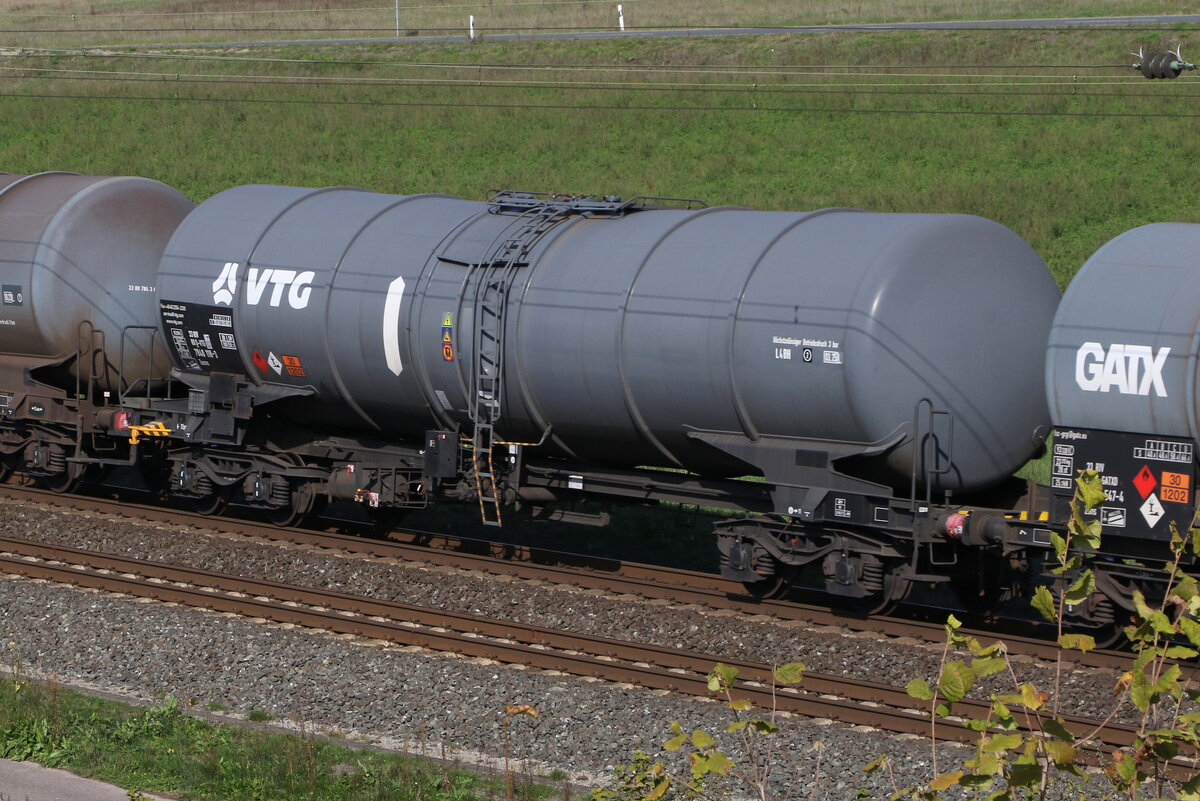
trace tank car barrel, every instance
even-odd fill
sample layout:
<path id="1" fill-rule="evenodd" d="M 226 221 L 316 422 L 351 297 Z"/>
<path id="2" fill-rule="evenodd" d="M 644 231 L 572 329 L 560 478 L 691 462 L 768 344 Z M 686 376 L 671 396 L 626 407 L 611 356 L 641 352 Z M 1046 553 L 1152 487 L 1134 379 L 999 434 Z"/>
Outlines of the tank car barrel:
<path id="1" fill-rule="evenodd" d="M 719 444 L 726 434 L 748 442 L 791 441 L 793 450 L 846 453 L 822 442 L 855 443 L 864 478 L 905 487 L 913 475 L 941 490 L 972 490 L 1000 481 L 1028 458 L 1048 425 L 1041 378 L 1045 337 L 1058 295 L 1045 265 L 1020 238 L 996 223 L 963 215 L 877 214 L 841 209 L 804 213 L 760 212 L 734 208 L 647 208 L 622 202 L 529 197 L 523 205 L 480 203 L 442 196 L 388 196 L 353 190 L 252 186 L 230 189 L 203 203 L 179 228 L 166 250 L 159 279 L 161 300 L 173 306 L 163 325 L 176 365 L 185 372 L 239 371 L 258 383 L 313 389 L 288 404 L 290 415 L 393 436 L 418 438 L 429 427 L 482 431 L 495 423 L 500 440 L 546 442 L 540 452 L 616 466 L 659 465 L 721 476 L 767 471 L 767 450 L 733 453 Z M 923 398 L 954 424 L 954 453 L 936 454 L 938 469 L 926 469 L 913 414 Z"/>

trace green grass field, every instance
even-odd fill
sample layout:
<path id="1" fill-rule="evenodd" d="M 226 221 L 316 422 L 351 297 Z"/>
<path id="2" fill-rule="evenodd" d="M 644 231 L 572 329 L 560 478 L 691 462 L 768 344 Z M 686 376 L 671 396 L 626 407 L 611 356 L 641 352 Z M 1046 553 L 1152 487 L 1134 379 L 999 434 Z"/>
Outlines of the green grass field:
<path id="1" fill-rule="evenodd" d="M 326 737 L 279 733 L 206 722 L 184 712 L 188 704 L 171 698 L 154 707 L 136 707 L 26 680 L 16 668 L 0 677 L 0 758 L 31 760 L 129 788 L 131 799 L 142 798 L 135 791 L 172 793 L 174 797 L 212 801 L 478 801 L 508 798 L 503 777 L 478 775 L 457 765 L 346 747 Z M 526 774 L 513 775 L 513 801 L 536 801 L 554 796 L 549 786 L 536 784 Z M 251 713 L 250 720 L 271 718 Z"/>
<path id="2" fill-rule="evenodd" d="M 1188 45 L 1189 31 L 900 33 L 654 40 L 425 44 L 191 52 L 11 55 L 0 64 L 0 165 L 12 173 L 54 169 L 147 175 L 176 186 L 198 199 L 239 183 L 350 184 L 388 193 L 445 192 L 479 198 L 494 188 L 520 188 L 582 193 L 669 195 L 767 209 L 849 206 L 882 211 L 973 213 L 998 220 L 1024 236 L 1045 257 L 1062 285 L 1104 241 L 1129 228 L 1152 221 L 1200 219 L 1191 159 L 1200 73 L 1152 83 L 1128 68 L 1130 49 Z"/>

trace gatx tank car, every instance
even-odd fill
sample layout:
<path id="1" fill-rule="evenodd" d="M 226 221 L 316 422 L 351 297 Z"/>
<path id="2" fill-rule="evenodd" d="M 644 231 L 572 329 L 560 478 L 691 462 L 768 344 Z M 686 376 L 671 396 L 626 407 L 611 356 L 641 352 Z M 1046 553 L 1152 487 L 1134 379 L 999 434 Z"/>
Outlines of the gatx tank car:
<path id="1" fill-rule="evenodd" d="M 293 523 L 329 501 L 357 502 L 381 515 L 451 498 L 477 504 L 483 522 L 498 526 L 514 506 L 579 523 L 603 524 L 605 514 L 578 510 L 579 499 L 648 504 L 671 502 L 731 510 L 715 528 L 724 572 L 762 594 L 813 574 L 829 593 L 874 609 L 896 602 L 917 585 L 961 584 L 977 599 L 1020 598 L 1048 579 L 1043 564 L 1078 468 L 1098 469 L 1110 491 L 1096 595 L 1071 611 L 1081 626 L 1102 629 L 1119 620 L 1136 586 L 1152 594 L 1169 520 L 1190 524 L 1196 425 L 1194 313 L 1170 317 L 1192 326 L 1176 329 L 1163 311 L 1200 308 L 1200 284 L 1186 272 L 1194 227 L 1141 229 L 1113 242 L 1086 265 L 1063 304 L 1045 264 L 1023 240 L 999 224 L 966 215 L 878 214 L 839 208 L 805 213 L 762 212 L 659 198 L 599 199 L 504 191 L 481 203 L 440 195 L 391 196 L 344 188 L 237 186 L 198 205 L 153 180 L 48 174 L 0 177 L 0 462 L 65 491 L 115 465 L 135 465 L 164 478 L 167 493 L 215 513 L 231 501 L 260 508 L 281 524 Z M 1054 411 L 1054 480 L 1050 488 L 1011 478 L 1051 434 Z M 1139 253 L 1161 238 L 1172 243 L 1154 290 L 1145 285 Z"/>

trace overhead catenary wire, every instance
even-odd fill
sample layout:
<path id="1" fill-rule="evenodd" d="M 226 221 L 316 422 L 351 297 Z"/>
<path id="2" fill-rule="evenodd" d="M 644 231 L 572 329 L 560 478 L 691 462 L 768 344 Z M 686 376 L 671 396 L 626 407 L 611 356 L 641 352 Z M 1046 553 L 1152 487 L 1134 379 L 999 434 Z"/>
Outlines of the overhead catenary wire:
<path id="1" fill-rule="evenodd" d="M 124 52 L 106 52 L 91 50 L 32 48 L 10 48 L 7 52 L 0 46 L 0 55 L 12 58 L 54 58 L 169 60 L 244 63 L 289 64 L 316 66 L 368 66 L 406 68 L 421 68 L 568 71 L 673 72 L 713 73 L 726 72 L 745 74 L 785 75 L 789 72 L 844 70 L 852 73 L 870 70 L 925 70 L 929 69 L 974 70 L 1050 69 L 1090 70 L 1127 69 L 1128 63 L 1101 64 L 926 64 L 916 65 L 894 64 L 794 64 L 764 65 L 732 64 L 591 64 L 577 63 L 545 64 L 490 62 L 453 62 L 370 59 L 311 59 L 262 56 Z"/>
<path id="2" fill-rule="evenodd" d="M 789 82 L 787 86 L 797 90 L 827 85 L 838 91 L 861 91 L 872 88 L 896 89 L 906 87 L 933 89 L 990 87 L 997 88 L 1070 87 L 1075 94 L 1079 87 L 1143 85 L 1135 76 L 1084 75 L 1009 73 L 914 72 L 910 69 L 897 73 L 863 64 L 860 69 L 847 69 L 842 65 L 779 65 L 765 70 L 738 65 L 597 65 L 575 64 L 526 65 L 458 62 L 355 61 L 344 63 L 440 73 L 449 77 L 325 76 L 303 75 L 159 72 L 140 70 L 108 70 L 73 67 L 38 67 L 21 64 L 0 67 L 0 72 L 22 77 L 73 76 L 97 76 L 117 80 L 160 77 L 171 80 L 222 82 L 384 86 L 457 85 L 575 89 L 600 88 L 706 91 L 724 90 L 787 91 L 778 84 L 759 80 L 683 82 L 675 80 L 631 81 L 555 80 L 544 75 L 572 75 L 637 74 L 676 77 L 689 75 L 757 79 L 820 79 L 814 83 Z M 223 62 L 313 66 L 328 65 L 324 60 L 182 55 L 183 62 Z M 527 76 L 519 78 L 482 77 L 484 72 Z M 39 51 L 37 55 L 58 58 L 64 51 Z M 153 60 L 152 54 L 134 54 L 134 60 Z M 111 54 L 113 58 L 124 60 L 123 54 Z M 1154 92 L 1146 97 L 1167 97 Z"/>
<path id="3" fill-rule="evenodd" d="M 741 106 L 617 105 L 554 103 L 541 104 L 527 103 L 439 102 L 429 101 L 297 99 L 283 98 L 237 98 L 118 95 L 88 95 L 0 92 L 0 97 L 46 100 L 61 100 L 184 103 L 291 105 L 391 108 L 439 108 L 455 110 L 488 109 L 579 112 L 584 111 L 732 113 L 786 113 L 919 116 L 1117 118 L 1200 119 L 1200 112 L 1092 112 L 1082 111 L 906 109 L 745 105 Z"/>
<path id="4" fill-rule="evenodd" d="M 325 85 L 358 86 L 468 86 L 502 88 L 655 90 L 660 91 L 765 91 L 780 92 L 822 86 L 829 87 L 829 83 L 793 83 L 783 86 L 750 83 L 661 81 L 652 83 L 581 81 L 511 80 L 478 76 L 455 78 L 392 78 L 382 77 L 216 74 L 107 70 L 86 70 L 73 68 L 0 66 L 0 76 L 6 73 L 21 78 L 49 78 L 107 80 L 165 80 L 198 83 L 263 83 L 320 86 Z M 1031 76 L 1031 80 L 1004 82 L 993 80 L 980 81 L 926 82 L 859 82 L 834 84 L 828 91 L 856 91 L 862 89 L 918 87 L 923 88 L 990 87 L 1110 86 L 1143 85 L 1138 78 L 1110 80 L 1089 80 L 1083 84 L 1057 76 L 1048 81 L 1042 76 Z M 850 77 L 878 77 L 887 73 L 856 74 Z M 1168 97 L 1175 96 L 1154 92 L 1146 97 Z M 827 73 L 824 77 L 847 77 Z M 955 77 L 945 75 L 920 77 Z"/>
<path id="5" fill-rule="evenodd" d="M 382 83 L 363 83 L 331 79 L 316 84 L 303 79 L 266 76 L 256 79 L 234 76 L 212 79 L 195 79 L 185 75 L 162 75 L 116 79 L 104 76 L 45 75 L 37 78 L 46 80 L 101 81 L 122 81 L 130 83 L 175 83 L 193 85 L 213 84 L 226 85 L 263 85 L 313 87 L 401 88 L 551 90 L 650 92 L 669 92 L 679 94 L 815 95 L 852 94 L 859 95 L 957 97 L 1058 98 L 1122 98 L 1132 100 L 1188 100 L 1200 97 L 1200 93 L 1120 92 L 1036 91 L 949 91 L 941 85 L 925 85 L 909 86 L 884 84 L 829 87 L 821 88 L 814 86 L 788 87 L 751 86 L 729 87 L 710 87 L 701 84 L 693 88 L 683 88 L 673 85 L 605 85 L 582 83 L 541 84 L 537 83 L 513 83 L 500 86 L 491 83 L 468 80 L 439 82 L 401 81 Z M 1062 83 L 1054 85 L 1065 88 L 1076 84 Z"/>

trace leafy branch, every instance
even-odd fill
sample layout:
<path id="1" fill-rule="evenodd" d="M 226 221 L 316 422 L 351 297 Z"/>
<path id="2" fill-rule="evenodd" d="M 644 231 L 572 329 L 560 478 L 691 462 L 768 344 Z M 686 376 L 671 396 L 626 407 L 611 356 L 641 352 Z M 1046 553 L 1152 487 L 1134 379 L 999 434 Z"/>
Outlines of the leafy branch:
<path id="1" fill-rule="evenodd" d="M 1163 599 L 1157 608 L 1148 604 L 1141 591 L 1133 591 L 1137 622 L 1125 631 L 1137 654 L 1130 669 L 1117 683 L 1115 703 L 1103 722 L 1087 733 L 1071 732 L 1060 715 L 1062 652 L 1056 661 L 1053 694 L 1045 693 L 1029 682 L 1020 682 L 1001 642 L 984 648 L 976 638 L 961 634 L 959 621 L 951 615 L 946 623 L 946 641 L 935 687 L 920 677 L 908 683 L 908 695 L 929 703 L 933 777 L 923 786 L 899 788 L 893 780 L 894 798 L 940 801 L 942 792 L 956 787 L 993 801 L 1046 798 L 1056 777 L 1084 779 L 1079 757 L 1081 748 L 1095 743 L 1101 730 L 1117 715 L 1127 699 L 1143 714 L 1134 746 L 1114 752 L 1105 768 L 1113 798 L 1139 799 L 1147 782 L 1157 799 L 1169 792 L 1182 801 L 1200 801 L 1200 712 L 1185 712 L 1184 701 L 1200 701 L 1200 690 L 1186 685 L 1176 659 L 1200 656 L 1200 591 L 1194 578 L 1181 571 L 1181 565 L 1200 553 L 1200 529 L 1193 529 L 1185 539 L 1172 529 L 1172 561 L 1167 565 Z M 1088 561 L 1100 546 L 1101 523 L 1087 513 L 1106 499 L 1099 475 L 1085 470 L 1078 477 L 1065 536 L 1053 532 L 1055 590 L 1039 585 L 1031 603 L 1043 618 L 1056 625 L 1057 641 L 1062 650 L 1090 651 L 1096 646 L 1092 636 L 1063 631 L 1068 607 L 1086 602 L 1096 590 L 1096 577 Z M 1003 671 L 1010 677 L 1014 692 L 992 695 L 988 718 L 964 720 L 966 727 L 979 733 L 974 755 L 954 771 L 940 772 L 937 760 L 936 720 L 951 716 L 954 703 L 964 698 L 979 679 Z M 1177 767 L 1185 750 L 1190 754 L 1192 773 L 1184 781 L 1172 781 L 1170 767 Z M 882 757 L 864 768 L 872 772 L 887 763 Z M 970 653 L 970 660 L 950 658 L 956 650 Z"/>

